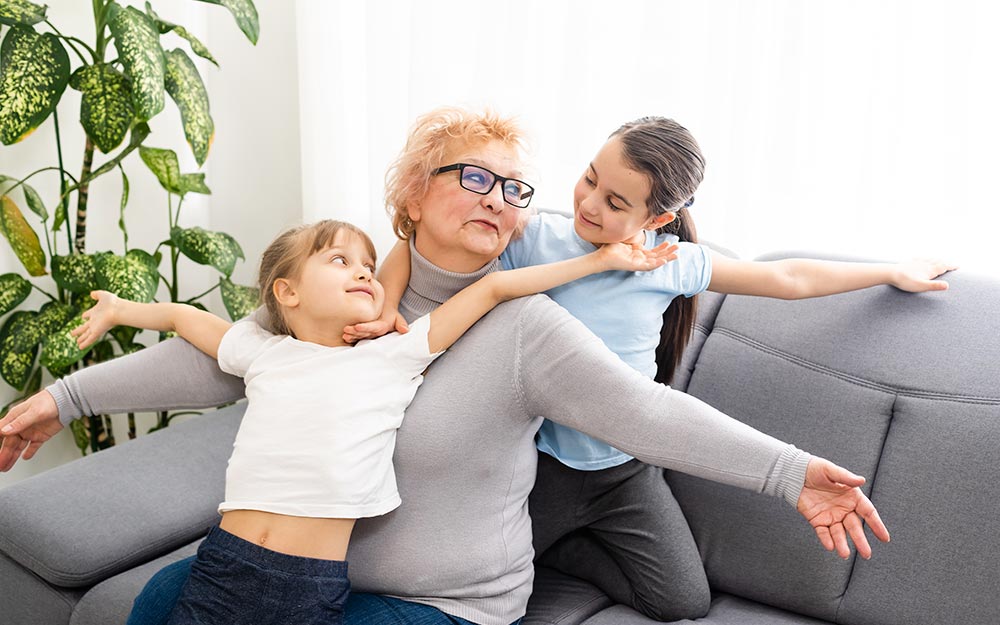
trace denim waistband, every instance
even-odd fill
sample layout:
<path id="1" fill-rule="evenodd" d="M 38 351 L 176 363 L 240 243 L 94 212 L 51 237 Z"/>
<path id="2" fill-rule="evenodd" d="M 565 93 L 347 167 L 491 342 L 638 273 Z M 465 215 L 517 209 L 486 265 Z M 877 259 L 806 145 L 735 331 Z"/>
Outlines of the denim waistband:
<path id="1" fill-rule="evenodd" d="M 220 549 L 241 560 L 255 565 L 293 575 L 328 577 L 347 577 L 348 565 L 346 561 L 319 559 L 285 554 L 271 550 L 246 540 L 215 526 L 211 530 L 200 548 Z"/>

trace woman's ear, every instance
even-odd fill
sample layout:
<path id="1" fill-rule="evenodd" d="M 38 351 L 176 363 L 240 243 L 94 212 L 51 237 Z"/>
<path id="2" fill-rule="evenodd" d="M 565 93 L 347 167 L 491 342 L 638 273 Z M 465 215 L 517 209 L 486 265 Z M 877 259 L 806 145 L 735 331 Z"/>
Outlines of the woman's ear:
<path id="1" fill-rule="evenodd" d="M 672 222 L 677 216 L 676 212 L 667 212 L 650 218 L 644 229 L 651 230 L 656 230 Z"/>
<path id="2" fill-rule="evenodd" d="M 293 308 L 297 306 L 299 302 L 298 296 L 293 284 L 288 280 L 283 278 L 279 278 L 272 284 L 272 291 L 278 303 L 286 307 Z"/>

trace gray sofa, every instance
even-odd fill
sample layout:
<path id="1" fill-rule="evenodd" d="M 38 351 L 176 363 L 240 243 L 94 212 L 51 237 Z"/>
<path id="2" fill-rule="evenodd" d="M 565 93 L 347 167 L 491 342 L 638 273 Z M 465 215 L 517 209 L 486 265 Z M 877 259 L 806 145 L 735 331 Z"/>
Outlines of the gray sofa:
<path id="1" fill-rule="evenodd" d="M 674 384 L 755 427 L 869 476 L 866 488 L 892 533 L 892 543 L 875 545 L 873 560 L 842 560 L 822 549 L 806 522 L 781 501 L 673 473 L 666 476 L 693 529 L 713 591 L 712 611 L 697 623 L 721 625 L 845 623 L 853 625 L 1000 624 L 1000 470 L 997 463 L 1000 440 L 1000 280 L 957 271 L 949 276 L 950 292 L 913 295 L 882 287 L 828 298 L 790 302 L 733 296 L 703 295 L 697 331 Z M 215 522 L 227 455 L 244 407 L 239 403 L 0 490 L 0 623 L 7 625 L 107 625 L 123 623 L 135 594 L 159 567 L 193 553 L 201 536 Z M 591 585 L 540 566 L 526 623 L 606 625 L 653 622 L 622 606 L 615 606 Z"/>

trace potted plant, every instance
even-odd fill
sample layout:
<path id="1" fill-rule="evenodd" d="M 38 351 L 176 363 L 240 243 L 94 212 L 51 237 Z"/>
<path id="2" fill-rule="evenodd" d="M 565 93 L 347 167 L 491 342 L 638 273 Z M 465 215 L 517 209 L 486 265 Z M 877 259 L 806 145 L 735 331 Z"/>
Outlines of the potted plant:
<path id="1" fill-rule="evenodd" d="M 218 64 L 205 46 L 184 27 L 161 19 L 146 1 L 145 11 L 110 0 L 92 0 L 94 31 L 90 43 L 62 33 L 47 17 L 47 7 L 25 0 L 0 0 L 0 142 L 7 146 L 21 141 L 49 119 L 55 128 L 57 164 L 27 173 L 0 171 L 0 231 L 25 269 L 0 276 L 0 378 L 21 394 L 1 411 L 40 389 L 44 372 L 58 377 L 82 365 L 105 360 L 143 348 L 135 339 L 138 329 L 119 327 L 87 350 L 79 350 L 69 332 L 83 321 L 79 315 L 91 305 L 90 290 L 102 288 L 134 301 L 153 301 L 162 284 L 170 299 L 204 307 L 199 301 L 218 287 L 229 316 L 237 319 L 256 307 L 257 290 L 234 284 L 229 278 L 243 251 L 230 235 L 182 225 L 180 213 L 186 195 L 210 193 L 202 173 L 182 173 L 176 153 L 148 145 L 149 120 L 164 110 L 168 98 L 177 105 L 185 137 L 199 168 L 207 159 L 214 132 L 207 92 L 194 62 L 184 48 L 165 49 L 168 36 L 214 64 Z M 129 180 L 121 163 L 137 155 L 165 189 L 169 231 L 153 251 L 129 247 L 124 215 L 129 199 Z M 120 220 L 123 243 L 121 251 L 88 252 L 86 243 L 89 190 L 95 178 L 116 173 L 121 176 Z M 80 122 L 85 134 L 82 167 L 75 175 L 64 164 L 57 105 L 68 88 L 80 92 Z M 221 274 L 214 287 L 194 297 L 181 299 L 177 261 L 182 255 Z M 74 437 L 83 454 L 115 444 L 107 415 L 73 422 Z M 252 0 L 197 0 L 227 7 L 248 39 L 255 45 L 260 27 Z M 24 305 L 32 289 L 41 292 L 47 301 L 35 310 Z M 51 185 L 56 202 L 45 203 L 37 189 L 42 179 Z M 165 427 L 176 414 L 161 413 L 155 428 Z M 134 416 L 129 417 L 129 438 L 136 436 Z"/>

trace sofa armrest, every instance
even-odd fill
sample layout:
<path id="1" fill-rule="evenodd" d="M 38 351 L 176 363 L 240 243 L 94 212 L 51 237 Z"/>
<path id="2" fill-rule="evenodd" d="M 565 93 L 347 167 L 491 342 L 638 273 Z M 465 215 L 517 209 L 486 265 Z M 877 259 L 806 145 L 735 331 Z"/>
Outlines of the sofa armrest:
<path id="1" fill-rule="evenodd" d="M 88 586 L 184 545 L 204 534 L 218 519 L 217 508 L 223 497 L 225 472 L 235 435 L 246 406 L 244 401 L 81 459 L 0 490 L 0 551 L 53 585 L 64 587 Z"/>

